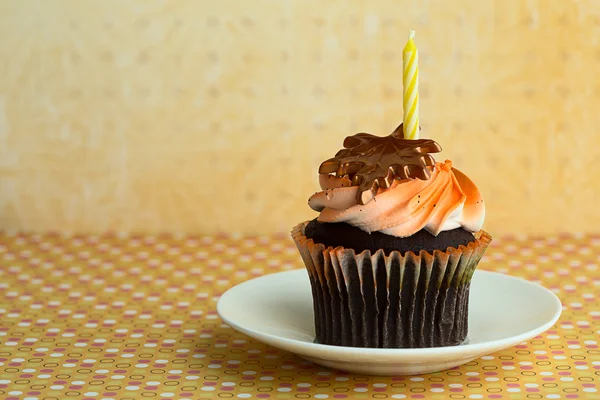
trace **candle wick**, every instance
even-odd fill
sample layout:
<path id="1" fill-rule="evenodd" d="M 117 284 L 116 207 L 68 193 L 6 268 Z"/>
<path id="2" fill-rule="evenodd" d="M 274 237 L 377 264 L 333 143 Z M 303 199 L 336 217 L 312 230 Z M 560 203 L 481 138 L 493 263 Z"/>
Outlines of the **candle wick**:
<path id="1" fill-rule="evenodd" d="M 409 40 L 414 38 L 415 36 L 415 32 L 414 30 L 410 30 L 409 33 Z"/>

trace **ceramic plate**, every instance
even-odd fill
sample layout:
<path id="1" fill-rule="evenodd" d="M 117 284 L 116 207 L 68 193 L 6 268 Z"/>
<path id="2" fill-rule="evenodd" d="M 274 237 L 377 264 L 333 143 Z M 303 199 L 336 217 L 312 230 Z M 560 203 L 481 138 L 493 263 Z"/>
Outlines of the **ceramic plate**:
<path id="1" fill-rule="evenodd" d="M 227 324 L 255 339 L 274 347 L 294 353 L 319 365 L 354 373 L 377 375 L 408 375 L 428 373 L 444 370 L 466 363 L 474 359 L 526 341 L 549 329 L 558 319 L 562 309 L 560 300 L 548 289 L 522 279 L 498 273 L 480 270 L 475 272 L 470 292 L 469 329 L 467 344 L 456 346 L 419 349 L 393 349 L 359 348 L 324 345 L 312 343 L 315 337 L 311 291 L 307 272 L 303 269 L 270 274 L 244 282 L 232 288 L 222 295 L 217 306 L 218 313 Z"/>

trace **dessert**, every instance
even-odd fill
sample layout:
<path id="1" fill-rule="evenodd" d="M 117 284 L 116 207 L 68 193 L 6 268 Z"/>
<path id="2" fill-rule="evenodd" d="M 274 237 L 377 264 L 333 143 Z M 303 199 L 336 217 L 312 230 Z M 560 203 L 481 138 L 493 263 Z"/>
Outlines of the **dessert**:
<path id="1" fill-rule="evenodd" d="M 319 169 L 319 182 L 322 190 L 309 198 L 309 206 L 320 214 L 316 219 L 299 224 L 293 228 L 292 235 L 308 271 L 312 289 L 315 316 L 316 342 L 324 344 L 359 347 L 405 348 L 451 346 L 460 344 L 466 339 L 468 331 L 468 300 L 471 277 L 491 239 L 490 235 L 481 229 L 485 216 L 484 200 L 476 185 L 450 161 L 436 162 L 433 155 L 441 151 L 441 147 L 431 139 L 404 139 L 402 123 L 392 134 L 383 137 L 362 133 L 347 137 L 336 156 L 323 162 Z"/>

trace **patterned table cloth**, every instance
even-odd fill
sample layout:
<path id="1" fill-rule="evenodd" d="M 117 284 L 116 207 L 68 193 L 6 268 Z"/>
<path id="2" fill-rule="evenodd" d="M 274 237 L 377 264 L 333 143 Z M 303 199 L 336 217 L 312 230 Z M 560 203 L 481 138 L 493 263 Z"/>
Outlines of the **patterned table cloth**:
<path id="1" fill-rule="evenodd" d="M 217 299 L 227 289 L 247 279 L 283 270 L 304 268 L 289 235 L 243 237 L 226 235 L 206 236 L 148 236 L 32 234 L 0 233 L 0 397 L 6 399 L 110 399 L 171 398 L 344 399 L 397 399 L 543 399 L 600 399 L 600 292 L 600 236 L 496 237 L 479 267 L 522 277 L 552 289 L 562 300 L 565 309 L 559 322 L 546 333 L 518 346 L 483 357 L 452 370 L 415 377 L 377 377 L 346 374 L 315 365 L 286 352 L 261 344 L 223 324 L 215 311 Z"/>

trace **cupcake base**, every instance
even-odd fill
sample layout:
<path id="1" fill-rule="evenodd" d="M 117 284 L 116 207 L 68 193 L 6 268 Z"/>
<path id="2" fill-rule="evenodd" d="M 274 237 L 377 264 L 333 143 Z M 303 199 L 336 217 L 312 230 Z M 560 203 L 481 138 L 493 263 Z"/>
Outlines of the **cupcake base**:
<path id="1" fill-rule="evenodd" d="M 472 242 L 457 248 L 449 247 L 445 251 L 435 250 L 431 253 L 423 250 L 416 254 L 410 250 L 404 254 L 394 250 L 387 255 L 382 249 L 373 253 L 368 249 L 357 254 L 353 249 L 327 247 L 306 237 L 304 233 L 307 222 L 295 226 L 292 235 L 307 268 L 311 284 L 315 317 L 316 341 L 323 344 L 358 347 L 410 348 L 451 346 L 460 344 L 465 340 L 468 330 L 468 301 L 471 276 L 491 239 L 488 234 L 482 231 L 476 233 Z"/>
<path id="2" fill-rule="evenodd" d="M 408 237 L 397 237 L 378 232 L 369 233 L 343 222 L 333 223 L 323 223 L 314 218 L 305 226 L 304 235 L 316 243 L 321 243 L 328 247 L 341 247 L 354 249 L 357 254 L 365 250 L 370 250 L 372 254 L 381 249 L 386 255 L 393 251 L 398 251 L 403 254 L 410 250 L 418 254 L 422 249 L 431 252 L 437 249 L 443 251 L 449 247 L 457 248 L 461 245 L 467 245 L 475 239 L 473 233 L 460 228 L 444 231 L 435 236 L 423 229 Z"/>

